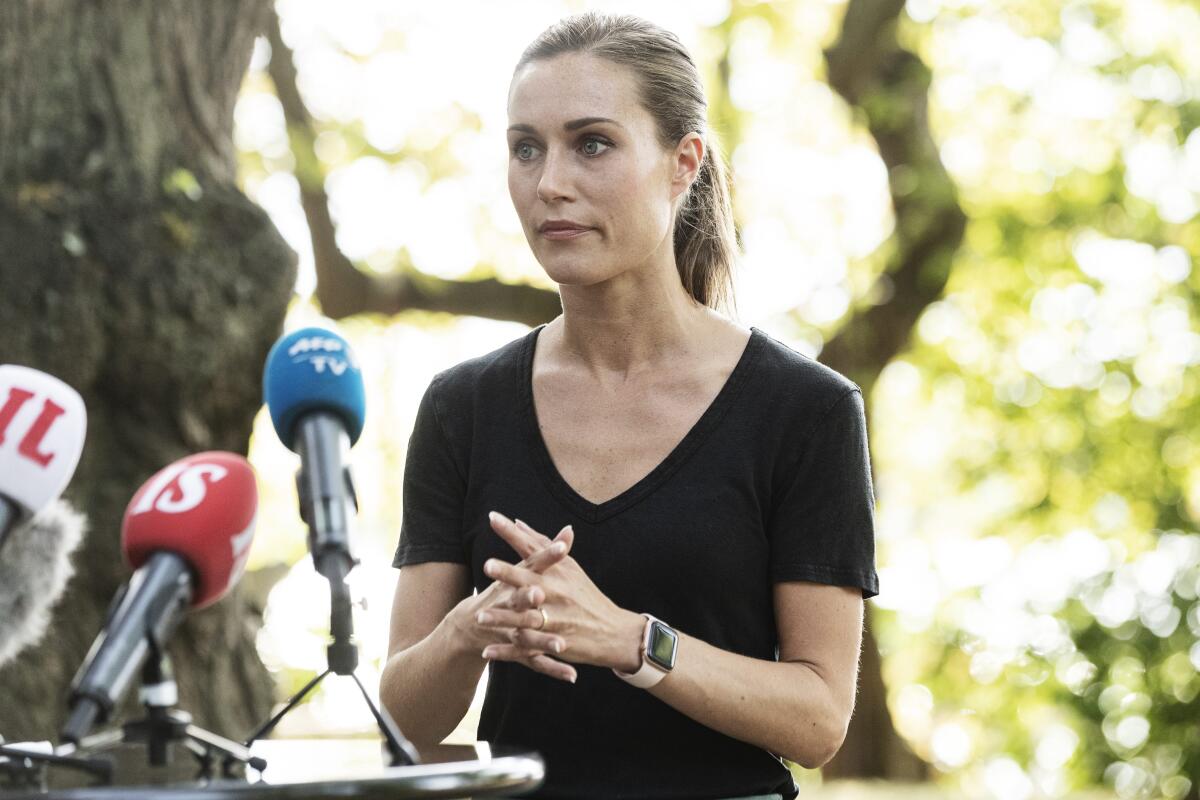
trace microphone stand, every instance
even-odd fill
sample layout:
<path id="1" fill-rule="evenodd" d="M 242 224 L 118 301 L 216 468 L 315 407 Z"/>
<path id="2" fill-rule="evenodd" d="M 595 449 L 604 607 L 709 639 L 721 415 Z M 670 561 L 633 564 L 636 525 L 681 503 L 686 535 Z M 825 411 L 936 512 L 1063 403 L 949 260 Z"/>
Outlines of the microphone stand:
<path id="1" fill-rule="evenodd" d="M 316 571 L 329 581 L 331 601 L 331 642 L 327 649 L 328 669 L 316 676 L 288 701 L 283 708 L 246 740 L 246 746 L 265 736 L 330 673 L 352 677 L 374 718 L 390 755 L 390 766 L 408 766 L 420 763 L 418 752 L 403 735 L 387 711 L 375 703 L 355 673 L 359 659 L 357 646 L 353 640 L 352 600 L 346 578 L 357 562 L 349 548 L 349 509 L 358 510 L 357 498 L 349 468 L 344 465 L 343 452 L 349 450 L 349 441 L 340 418 L 326 412 L 314 412 L 298 430 L 295 450 L 300 454 L 302 467 L 297 474 L 297 488 L 302 519 L 309 528 L 308 542 Z M 325 470 L 305 469 L 304 464 L 329 465 Z"/>
<path id="2" fill-rule="evenodd" d="M 251 755 L 248 747 L 193 725 L 191 715 L 173 707 L 177 701 L 178 691 L 168 657 L 150 635 L 151 653 L 142 670 L 142 683 L 139 696 L 148 713 L 145 718 L 127 723 L 119 728 L 84 737 L 79 743 L 78 750 L 109 746 L 120 743 L 146 742 L 150 766 L 163 767 L 170 763 L 170 743 L 181 742 L 196 758 L 199 765 L 198 779 L 206 781 L 211 780 L 217 759 L 221 756 L 221 777 L 227 779 L 238 777 L 234 769 L 236 763 L 247 765 L 261 772 L 267 767 L 267 760 Z M 66 745 L 66 754 L 70 753 L 72 745 Z"/>
<path id="3" fill-rule="evenodd" d="M 106 760 L 77 758 L 64 753 L 25 749 L 21 744 L 7 745 L 0 740 L 0 794 L 8 790 L 20 790 L 27 789 L 40 792 L 47 791 L 46 767 L 59 766 L 89 774 L 98 779 L 100 785 L 112 783 L 112 764 Z"/>

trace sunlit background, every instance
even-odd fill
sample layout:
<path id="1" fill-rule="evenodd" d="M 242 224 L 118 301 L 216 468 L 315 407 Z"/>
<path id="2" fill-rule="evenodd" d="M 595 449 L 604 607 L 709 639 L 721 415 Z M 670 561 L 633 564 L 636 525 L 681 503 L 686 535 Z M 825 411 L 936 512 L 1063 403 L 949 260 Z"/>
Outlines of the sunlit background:
<path id="1" fill-rule="evenodd" d="M 1200 11 L 1184 2 L 909 1 L 900 37 L 931 68 L 930 123 L 969 223 L 944 297 L 924 310 L 909 347 L 882 372 L 869 397 L 881 594 L 871 600 L 893 723 L 945 787 L 974 796 L 1023 800 L 1102 783 L 1122 797 L 1184 797 L 1198 778 L 1200 666 L 1200 442 L 1197 438 L 1197 255 L 1200 251 Z M 825 80 L 822 52 L 839 32 L 843 2 L 436 3 L 346 2 L 336 4 L 278 0 L 283 36 L 295 53 L 299 87 L 317 128 L 316 147 L 342 251 L 358 265 L 386 274 L 401 258 L 440 278 L 495 277 L 553 288 L 528 249 L 506 191 L 505 97 L 512 68 L 527 42 L 562 15 L 587 8 L 635 12 L 677 32 L 713 82 L 715 56 L 728 45 L 730 122 L 725 123 L 746 254 L 736 281 L 739 317 L 812 357 L 869 296 L 895 226 L 886 170 L 871 136 Z M 360 559 L 353 586 L 365 603 L 356 619 L 364 682 L 374 690 L 385 655 L 405 449 L 419 398 L 434 373 L 523 335 L 525 325 L 407 311 L 392 319 L 358 316 L 340 325 L 357 349 L 369 390 L 367 424 L 352 459 L 362 507 L 353 536 Z M 250 569 L 291 566 L 271 594 L 259 652 L 278 678 L 281 701 L 325 666 L 329 592 L 308 561 L 292 481 L 298 460 L 277 441 L 264 412 L 251 445 L 264 499 Z M 289 327 L 319 322 L 312 251 L 282 109 L 266 71 L 270 47 L 260 39 L 236 109 L 236 134 L 244 191 L 266 209 L 299 256 L 300 272 Z M 330 678 L 282 727 L 284 735 L 373 735 L 374 724 L 351 682 Z M 472 740 L 477 706 L 453 738 Z"/>

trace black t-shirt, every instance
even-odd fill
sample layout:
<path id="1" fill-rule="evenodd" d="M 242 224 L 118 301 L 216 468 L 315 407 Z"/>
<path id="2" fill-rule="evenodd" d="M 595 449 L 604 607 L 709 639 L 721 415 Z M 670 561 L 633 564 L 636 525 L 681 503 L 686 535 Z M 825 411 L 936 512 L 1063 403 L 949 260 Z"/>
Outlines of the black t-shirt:
<path id="1" fill-rule="evenodd" d="M 535 341 L 544 325 L 490 353 L 437 373 L 423 396 L 409 443 L 403 483 L 403 521 L 394 566 L 436 561 L 468 564 L 476 590 L 491 584 L 481 567 L 490 556 L 516 563 L 517 555 L 490 527 L 487 515 L 492 509 L 552 536 L 568 523 L 575 527 L 572 554 L 602 592 L 624 609 L 651 614 L 687 634 L 734 653 L 765 660 L 779 658 L 771 583 L 797 580 L 860 587 L 865 599 L 879 593 L 874 560 L 873 498 L 864 407 L 859 387 L 842 375 L 753 328 L 746 349 L 714 401 L 677 446 L 656 468 L 619 496 L 597 505 L 581 497 L 558 473 L 541 436 L 532 399 L 532 365 Z M 602 668 L 578 664 L 577 684 L 564 683 L 511 662 L 492 662 L 478 735 L 482 741 L 537 750 L 546 760 L 547 780 L 536 796 L 591 798 L 714 798 L 775 792 L 794 798 L 797 789 L 780 759 L 760 748 L 718 733 Z"/>

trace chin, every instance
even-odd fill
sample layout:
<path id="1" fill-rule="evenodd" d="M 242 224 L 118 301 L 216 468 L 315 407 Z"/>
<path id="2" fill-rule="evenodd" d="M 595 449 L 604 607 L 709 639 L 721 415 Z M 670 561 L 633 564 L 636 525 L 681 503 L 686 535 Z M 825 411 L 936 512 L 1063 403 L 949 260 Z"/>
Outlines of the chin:
<path id="1" fill-rule="evenodd" d="M 593 284 L 609 279 L 612 275 L 606 264 L 597 263 L 595 259 L 588 259 L 560 254 L 537 259 L 549 278 L 559 284 L 576 286 Z"/>
<path id="2" fill-rule="evenodd" d="M 598 274 L 595 270 L 584 267 L 573 268 L 560 265 L 550 265 L 542 264 L 543 269 L 548 277 L 557 284 L 567 286 L 584 286 L 593 284 L 604 280 L 606 276 Z"/>

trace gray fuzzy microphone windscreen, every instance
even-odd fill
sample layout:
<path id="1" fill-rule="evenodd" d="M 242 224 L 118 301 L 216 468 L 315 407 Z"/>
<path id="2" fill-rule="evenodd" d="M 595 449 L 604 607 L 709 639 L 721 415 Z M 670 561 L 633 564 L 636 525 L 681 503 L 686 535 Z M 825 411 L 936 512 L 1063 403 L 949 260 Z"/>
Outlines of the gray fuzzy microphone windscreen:
<path id="1" fill-rule="evenodd" d="M 0 665 L 4 664 L 22 650 L 38 641 L 49 625 L 52 610 L 74 572 L 70 557 L 82 540 L 86 530 L 86 518 L 63 500 L 56 500 L 26 524 L 11 532 L 0 554 Z"/>

